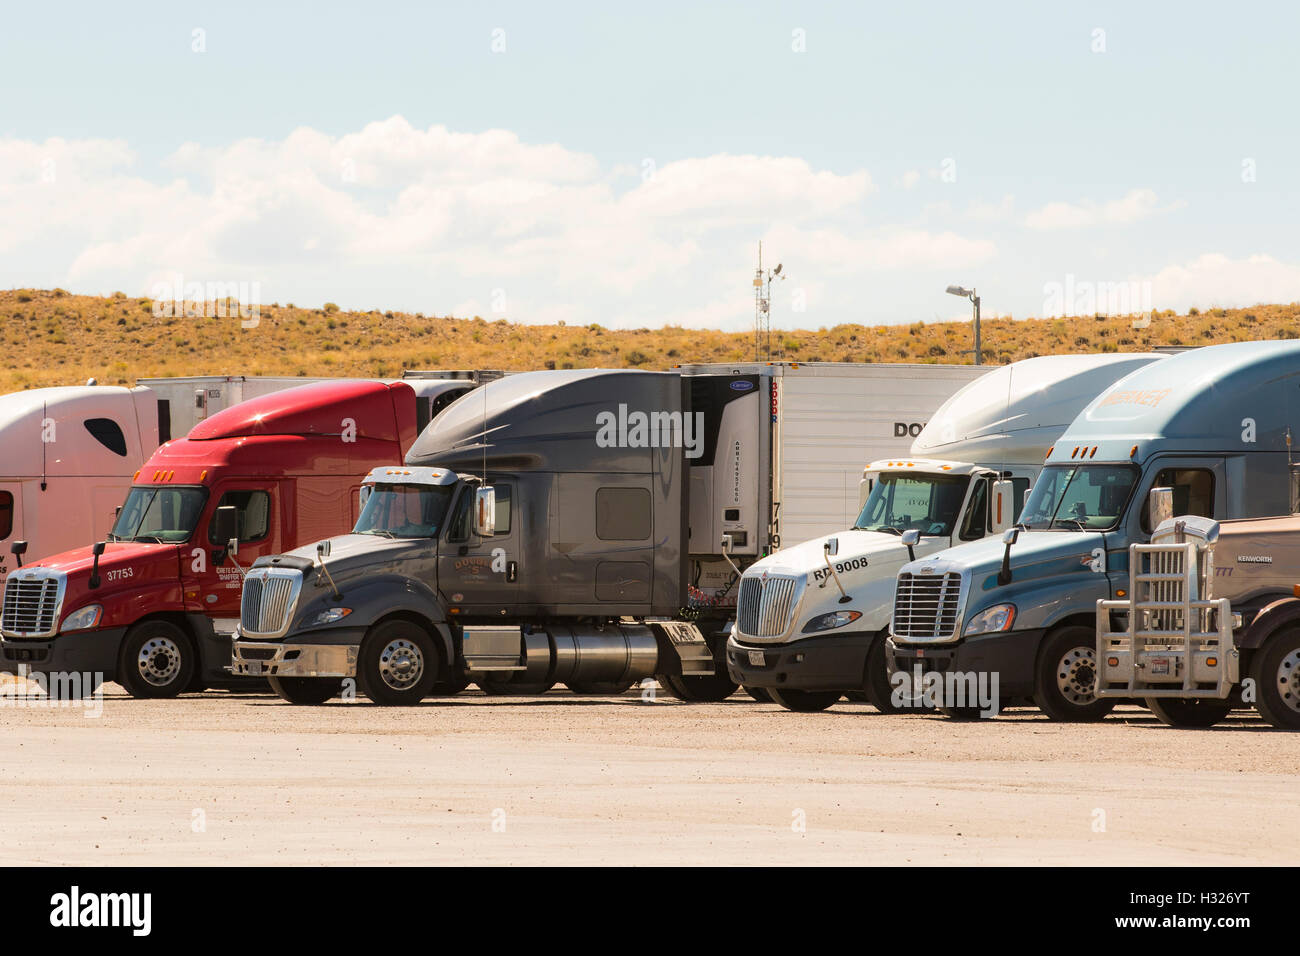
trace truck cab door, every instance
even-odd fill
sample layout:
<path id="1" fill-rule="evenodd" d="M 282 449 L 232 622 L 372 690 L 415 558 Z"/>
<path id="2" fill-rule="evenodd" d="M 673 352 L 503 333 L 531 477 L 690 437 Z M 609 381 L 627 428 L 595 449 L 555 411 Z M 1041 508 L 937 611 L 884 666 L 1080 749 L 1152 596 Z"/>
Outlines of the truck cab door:
<path id="1" fill-rule="evenodd" d="M 240 481 L 221 482 L 210 495 L 203 515 L 189 544 L 182 552 L 182 574 L 188 606 L 198 604 L 203 613 L 215 618 L 232 619 L 239 616 L 242 581 L 238 568 L 248 569 L 257 558 L 280 551 L 280 515 L 278 487 L 274 482 Z M 222 506 L 236 507 L 240 542 L 238 556 L 226 555 L 225 543 L 214 539 L 213 517 L 216 509 Z"/>
<path id="2" fill-rule="evenodd" d="M 515 500 L 515 482 L 489 478 L 489 483 L 495 491 L 496 526 L 492 537 L 480 537 L 473 532 L 472 509 L 477 485 L 463 483 L 453 504 L 446 531 L 439 543 L 438 570 L 438 588 L 454 619 L 500 619 L 513 613 L 517 603 L 521 552 L 519 523 Z"/>
<path id="3" fill-rule="evenodd" d="M 22 505 L 22 487 L 20 482 L 0 482 L 0 588 L 9 572 L 13 570 L 17 563 L 10 550 L 14 540 L 23 540 Z"/>
<path id="4" fill-rule="evenodd" d="M 1195 515 L 1218 519 L 1243 516 L 1230 514 L 1227 505 L 1226 467 L 1224 459 L 1207 457 L 1158 458 L 1146 471 L 1137 487 L 1136 494 L 1140 496 L 1135 507 L 1129 507 L 1130 518 L 1124 527 L 1128 534 L 1106 534 L 1107 566 L 1111 590 L 1128 587 L 1128 547 L 1130 543 L 1150 541 L 1151 531 L 1149 492 L 1155 487 L 1173 488 L 1174 516 Z"/>

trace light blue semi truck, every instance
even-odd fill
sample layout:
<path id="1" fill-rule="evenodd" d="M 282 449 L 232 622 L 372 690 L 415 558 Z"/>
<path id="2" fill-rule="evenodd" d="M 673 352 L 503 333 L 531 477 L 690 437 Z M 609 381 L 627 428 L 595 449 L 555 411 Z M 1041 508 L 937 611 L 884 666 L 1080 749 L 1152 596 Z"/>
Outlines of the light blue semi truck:
<path id="1" fill-rule="evenodd" d="M 899 571 L 886 655 L 891 674 L 904 692 L 920 692 L 913 675 L 923 675 L 933 686 L 960 687 L 967 681 L 995 677 L 1002 703 L 1028 697 L 1053 720 L 1098 720 L 1116 703 L 1096 695 L 1096 601 L 1126 597 L 1130 544 L 1151 538 L 1148 492 L 1154 487 L 1172 487 L 1174 513 L 1222 519 L 1281 515 L 1290 509 L 1293 424 L 1300 424 L 1300 341 L 1261 341 L 1199 348 L 1145 367 L 1116 382 L 1084 409 L 1051 449 L 1016 526 L 1000 537 L 970 543 L 905 564 Z M 970 715 L 972 708 L 944 698 L 945 711 L 955 716 Z"/>

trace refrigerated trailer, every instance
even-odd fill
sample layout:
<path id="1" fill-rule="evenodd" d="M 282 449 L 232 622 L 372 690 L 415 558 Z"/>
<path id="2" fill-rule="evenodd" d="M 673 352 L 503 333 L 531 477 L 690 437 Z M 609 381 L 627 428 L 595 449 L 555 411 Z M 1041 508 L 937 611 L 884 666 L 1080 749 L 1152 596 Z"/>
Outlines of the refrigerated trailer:
<path id="1" fill-rule="evenodd" d="M 669 693 L 688 699 L 722 699 L 735 690 L 721 659 L 742 568 L 778 547 L 790 529 L 832 530 L 856 509 L 858 475 L 869 456 L 903 450 L 947 396 L 983 370 L 935 366 L 849 366 L 787 364 L 686 366 L 677 371 L 581 370 L 526 373 L 495 382 L 450 406 L 420 437 L 403 468 L 374 470 L 366 480 L 369 496 L 354 533 L 258 561 L 246 584 L 233 665 L 236 674 L 267 674 L 284 698 L 298 702 L 327 699 L 346 678 L 358 677 L 374 700 L 407 704 L 423 697 L 435 681 L 472 679 L 490 693 L 539 692 L 561 681 L 578 692 L 618 690 L 652 674 Z M 496 528 L 473 523 L 477 496 L 491 487 L 496 504 Z"/>
<path id="2" fill-rule="evenodd" d="M 740 610 L 727 645 L 727 663 L 731 676 L 759 700 L 768 697 L 791 711 L 821 711 L 847 695 L 889 713 L 895 710 L 884 654 L 897 570 L 912 557 L 937 553 L 955 544 L 998 534 L 1016 522 L 1025 493 L 1038 473 L 1048 449 L 1085 405 L 1112 383 L 1162 356 L 1122 354 L 1037 357 L 995 369 L 957 391 L 933 416 L 906 453 L 872 463 L 861 473 L 861 509 L 834 531 L 786 548 L 749 566 L 740 584 Z"/>

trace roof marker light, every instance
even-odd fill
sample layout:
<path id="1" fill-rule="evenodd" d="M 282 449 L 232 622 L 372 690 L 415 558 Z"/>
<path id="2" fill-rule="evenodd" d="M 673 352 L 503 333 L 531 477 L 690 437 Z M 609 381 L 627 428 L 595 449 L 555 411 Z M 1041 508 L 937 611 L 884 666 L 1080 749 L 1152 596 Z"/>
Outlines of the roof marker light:
<path id="1" fill-rule="evenodd" d="M 1093 446 L 1089 458 L 1094 458 L 1098 450 L 1099 446 Z"/>
<path id="2" fill-rule="evenodd" d="M 1075 459 L 1077 456 L 1080 449 L 1076 446 L 1073 450 L 1071 455 L 1071 459 Z"/>
<path id="3" fill-rule="evenodd" d="M 1130 457 L 1134 457 L 1137 453 L 1138 447 L 1137 445 L 1133 445 L 1130 451 Z"/>
<path id="4" fill-rule="evenodd" d="M 1054 446 L 1050 446 L 1046 458 L 1050 458 L 1051 455 L 1054 450 Z"/>

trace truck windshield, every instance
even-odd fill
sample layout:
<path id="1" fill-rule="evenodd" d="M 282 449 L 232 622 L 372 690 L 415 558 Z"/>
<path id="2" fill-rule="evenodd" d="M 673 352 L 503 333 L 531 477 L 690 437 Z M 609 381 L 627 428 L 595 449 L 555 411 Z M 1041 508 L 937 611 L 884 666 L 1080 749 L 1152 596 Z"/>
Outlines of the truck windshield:
<path id="1" fill-rule="evenodd" d="M 174 543 L 188 540 L 195 528 L 207 497 L 207 489 L 200 487 L 168 486 L 143 486 L 131 488 L 108 539 L 112 541 L 145 541 L 159 543 Z"/>
<path id="2" fill-rule="evenodd" d="M 1036 530 L 1066 529 L 1083 530 L 1110 530 L 1116 526 L 1125 508 L 1138 477 L 1137 468 L 1125 465 L 1055 465 L 1044 468 L 1035 484 L 1021 515 L 1021 526 Z"/>
<path id="3" fill-rule="evenodd" d="M 858 530 L 902 533 L 913 528 L 924 535 L 950 535 L 957 519 L 968 487 L 969 477 L 916 474 L 882 474 L 877 480 L 854 526 Z"/>
<path id="4" fill-rule="evenodd" d="M 400 538 L 436 537 L 443 523 L 454 485 L 440 486 L 385 484 L 375 484 L 365 503 L 353 532 Z"/>

